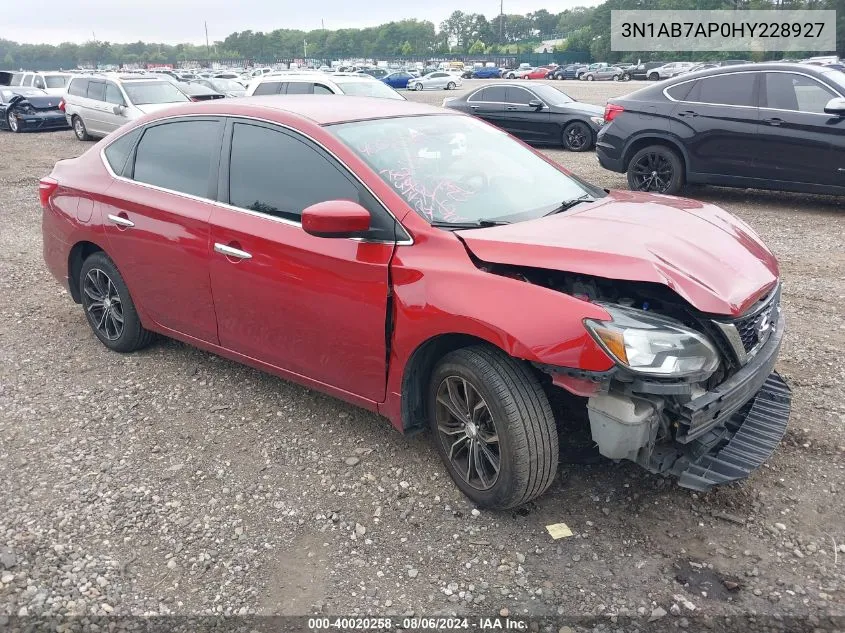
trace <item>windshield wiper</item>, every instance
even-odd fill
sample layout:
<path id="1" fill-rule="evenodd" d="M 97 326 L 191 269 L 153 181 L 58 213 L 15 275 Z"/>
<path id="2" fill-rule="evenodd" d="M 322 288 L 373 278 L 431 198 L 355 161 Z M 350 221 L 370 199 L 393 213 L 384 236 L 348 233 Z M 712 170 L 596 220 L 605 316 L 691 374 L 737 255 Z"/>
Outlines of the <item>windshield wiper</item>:
<path id="1" fill-rule="evenodd" d="M 484 228 L 510 224 L 506 221 L 482 219 L 477 221 L 465 222 L 432 221 L 431 226 L 440 228 L 451 229 L 461 229 Z"/>
<path id="2" fill-rule="evenodd" d="M 547 216 L 557 214 L 568 210 L 581 203 L 594 202 L 596 199 L 588 194 L 584 194 L 584 195 L 564 202 L 549 212 L 544 215 Z"/>

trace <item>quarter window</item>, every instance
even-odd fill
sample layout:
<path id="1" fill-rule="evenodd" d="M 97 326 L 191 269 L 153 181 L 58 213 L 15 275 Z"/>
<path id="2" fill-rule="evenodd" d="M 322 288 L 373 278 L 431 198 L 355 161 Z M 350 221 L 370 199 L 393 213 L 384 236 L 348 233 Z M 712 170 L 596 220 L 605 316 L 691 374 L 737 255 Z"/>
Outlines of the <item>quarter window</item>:
<path id="1" fill-rule="evenodd" d="M 731 73 L 729 74 L 706 77 L 698 80 L 686 98 L 686 101 L 718 105 L 751 106 L 755 105 L 754 98 L 755 73 Z"/>
<path id="2" fill-rule="evenodd" d="M 328 95 L 334 94 L 330 89 L 325 86 L 321 84 L 314 84 L 314 94 L 323 95 L 330 94 Z"/>
<path id="3" fill-rule="evenodd" d="M 677 101 L 684 101 L 696 82 L 685 82 L 670 87 L 666 89 L 666 93 L 673 99 Z"/>
<path id="4" fill-rule="evenodd" d="M 194 120 L 168 123 L 147 128 L 137 147 L 133 177 L 137 181 L 196 196 L 207 197 L 209 188 L 209 175 L 212 158 L 220 133 L 220 126 L 218 122 L 205 120 Z"/>
<path id="5" fill-rule="evenodd" d="M 256 96 L 265 95 L 278 94 L 282 86 L 282 82 L 261 82 L 256 88 L 253 94 Z"/>
<path id="6" fill-rule="evenodd" d="M 837 95 L 813 79 L 802 75 L 790 73 L 766 73 L 765 78 L 766 107 L 775 109 L 824 114 L 824 106 Z"/>
<path id="7" fill-rule="evenodd" d="M 135 144 L 141 133 L 141 128 L 136 128 L 110 144 L 104 151 L 105 156 L 112 170 L 116 175 L 120 176 L 124 175 L 125 167 L 128 159 Z"/>

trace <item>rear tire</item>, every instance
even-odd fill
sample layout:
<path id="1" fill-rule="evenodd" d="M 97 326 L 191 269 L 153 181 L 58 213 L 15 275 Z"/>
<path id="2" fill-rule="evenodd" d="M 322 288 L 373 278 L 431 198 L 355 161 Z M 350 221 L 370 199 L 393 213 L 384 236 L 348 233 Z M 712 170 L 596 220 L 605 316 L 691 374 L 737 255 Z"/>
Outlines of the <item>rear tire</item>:
<path id="1" fill-rule="evenodd" d="M 454 90 L 456 86 L 457 85 L 453 82 L 449 82 L 446 87 L 446 90 Z"/>
<path id="2" fill-rule="evenodd" d="M 684 178 L 684 170 L 683 163 L 679 155 L 672 149 L 664 145 L 652 145 L 639 150 L 629 161 L 627 171 L 627 177 L 629 188 L 633 191 L 641 191 L 672 195 L 679 193 L 683 186 Z"/>
<path id="3" fill-rule="evenodd" d="M 91 140 L 91 136 L 88 134 L 87 129 L 82 119 L 77 115 L 72 116 L 72 126 L 75 134 L 79 141 L 87 141 Z"/>
<path id="4" fill-rule="evenodd" d="M 535 375 L 521 362 L 494 348 L 486 346 L 473 346 L 451 352 L 442 359 L 433 372 L 429 388 L 429 421 L 438 452 L 459 489 L 479 506 L 501 510 L 521 505 L 541 495 L 551 484 L 556 474 L 559 452 L 557 429 L 548 399 Z"/>
<path id="5" fill-rule="evenodd" d="M 656 81 L 660 79 L 660 77 L 658 73 L 652 73 L 648 75 L 648 79 L 652 81 Z"/>
<path id="6" fill-rule="evenodd" d="M 143 327 L 128 289 L 119 271 L 111 259 L 104 252 L 99 251 L 88 257 L 83 263 L 78 282 L 82 305 L 91 329 L 100 341 L 110 350 L 123 353 L 135 351 L 147 346 L 154 339 L 154 334 Z"/>

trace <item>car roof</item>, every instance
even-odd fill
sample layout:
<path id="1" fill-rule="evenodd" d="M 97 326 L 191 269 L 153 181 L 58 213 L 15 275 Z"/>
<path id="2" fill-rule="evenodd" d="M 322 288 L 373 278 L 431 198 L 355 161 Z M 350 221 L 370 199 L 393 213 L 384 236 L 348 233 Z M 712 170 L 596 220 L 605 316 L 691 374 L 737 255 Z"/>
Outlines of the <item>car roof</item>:
<path id="1" fill-rule="evenodd" d="M 328 125 L 356 121 L 413 116 L 436 115 L 456 115 L 456 112 L 412 101 L 393 99 L 339 95 L 267 95 L 234 100 L 222 99 L 186 104 L 177 106 L 182 114 L 215 114 L 222 115 L 266 117 L 269 111 L 293 115 L 310 120 L 319 125 Z M 174 110 L 169 110 L 171 115 L 175 114 Z"/>

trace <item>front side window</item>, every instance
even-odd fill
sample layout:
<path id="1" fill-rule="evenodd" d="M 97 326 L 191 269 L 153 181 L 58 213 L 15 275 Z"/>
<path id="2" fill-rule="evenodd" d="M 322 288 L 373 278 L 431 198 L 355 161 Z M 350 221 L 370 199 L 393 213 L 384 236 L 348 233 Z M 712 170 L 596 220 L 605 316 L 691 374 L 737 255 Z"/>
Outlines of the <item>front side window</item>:
<path id="1" fill-rule="evenodd" d="M 313 83 L 307 82 L 289 82 L 287 85 L 287 90 L 286 94 L 290 95 L 299 94 L 313 94 Z"/>
<path id="2" fill-rule="evenodd" d="M 710 76 L 698 80 L 686 98 L 687 101 L 716 105 L 745 106 L 755 106 L 754 91 L 756 73 L 730 73 L 723 75 Z"/>
<path id="3" fill-rule="evenodd" d="M 359 201 L 357 188 L 329 162 L 313 148 L 289 134 L 262 126 L 236 122 L 233 129 L 229 177 L 229 190 L 230 204 L 246 209 L 298 222 L 303 209 L 315 203 L 330 200 L 346 200 Z"/>
<path id="4" fill-rule="evenodd" d="M 507 134 L 472 117 L 437 115 L 363 121 L 334 125 L 327 128 L 358 155 L 420 215 L 430 222 L 460 223 L 484 220 L 515 221 L 537 218 L 559 207 L 562 202 L 589 196 L 602 195 L 557 168 Z"/>
<path id="5" fill-rule="evenodd" d="M 765 73 L 765 94 L 766 102 L 765 107 L 784 110 L 823 114 L 825 105 L 837 95 L 810 77 L 792 73 Z"/>
<path id="6" fill-rule="evenodd" d="M 186 102 L 190 100 L 185 94 L 174 85 L 167 81 L 152 81 L 148 82 L 127 82 L 123 84 L 125 92 L 132 104 L 137 105 L 157 104 Z"/>
<path id="7" fill-rule="evenodd" d="M 33 75 L 26 73 L 28 74 L 25 74 L 21 85 L 27 87 L 31 87 L 33 84 Z"/>
<path id="8" fill-rule="evenodd" d="M 107 83 L 106 86 L 105 97 L 105 101 L 112 104 L 119 105 L 124 105 L 124 100 L 122 95 L 120 91 L 116 85 L 111 83 Z"/>
<path id="9" fill-rule="evenodd" d="M 35 76 L 34 78 L 33 85 L 35 88 L 44 89 L 46 86 L 44 79 L 40 76 Z"/>
<path id="10" fill-rule="evenodd" d="M 527 90 L 517 87 L 507 87 L 507 95 L 506 102 L 511 104 L 526 105 L 531 101 L 537 98 Z"/>
<path id="11" fill-rule="evenodd" d="M 146 129 L 138 145 L 133 174 L 134 180 L 171 190 L 201 197 L 208 197 L 210 167 L 221 132 L 219 122 L 204 120 L 190 120 L 156 125 Z"/>

